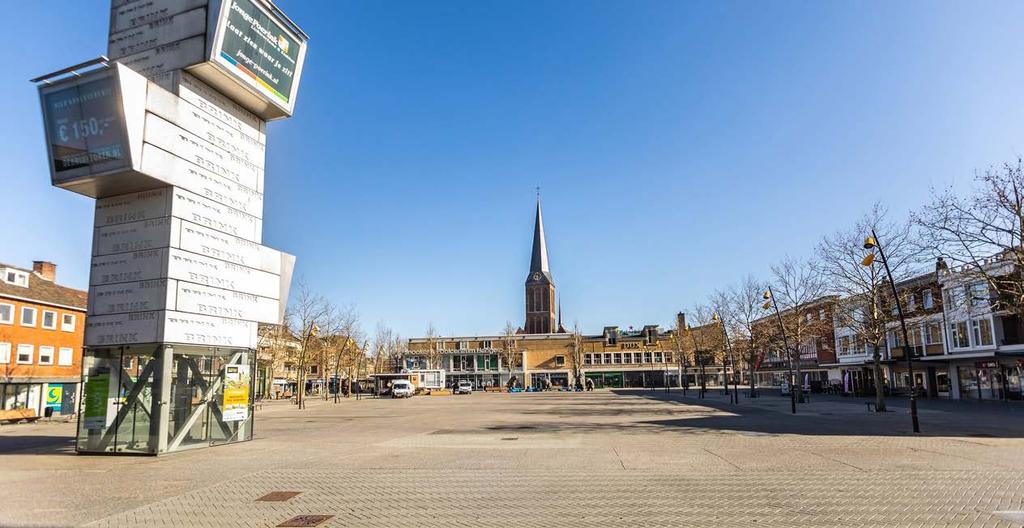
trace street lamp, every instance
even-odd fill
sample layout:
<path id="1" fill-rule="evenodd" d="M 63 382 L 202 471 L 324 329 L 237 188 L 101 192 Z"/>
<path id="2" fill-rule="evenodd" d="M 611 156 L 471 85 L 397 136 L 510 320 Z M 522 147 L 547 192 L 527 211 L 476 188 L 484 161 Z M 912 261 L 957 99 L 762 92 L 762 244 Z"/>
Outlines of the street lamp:
<path id="1" fill-rule="evenodd" d="M 796 397 L 794 391 L 793 368 L 793 355 L 789 347 L 785 329 L 778 306 L 773 294 L 770 285 L 764 293 L 763 297 L 766 301 L 761 307 L 766 310 L 774 307 L 774 312 L 777 318 L 784 344 L 784 350 L 789 359 L 788 364 L 788 374 L 790 386 L 791 413 L 796 415 Z"/>
<path id="2" fill-rule="evenodd" d="M 872 228 L 870 236 L 866 237 L 863 246 L 867 250 L 877 249 L 880 258 L 884 266 L 894 299 L 900 323 L 904 346 L 904 353 L 907 364 L 910 388 L 910 407 L 913 432 L 920 433 L 917 409 L 916 388 L 910 347 L 910 343 L 903 311 L 895 283 L 891 274 L 887 259 L 875 233 Z M 873 265 L 874 259 L 873 251 L 863 259 L 862 265 L 867 266 Z"/>

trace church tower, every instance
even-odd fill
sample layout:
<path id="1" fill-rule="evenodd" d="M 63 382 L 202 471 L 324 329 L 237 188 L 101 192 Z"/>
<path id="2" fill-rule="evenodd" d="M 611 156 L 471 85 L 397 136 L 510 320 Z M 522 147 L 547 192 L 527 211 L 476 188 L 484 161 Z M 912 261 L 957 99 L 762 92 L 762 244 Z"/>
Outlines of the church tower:
<path id="1" fill-rule="evenodd" d="M 552 333 L 556 331 L 556 317 L 555 286 L 550 272 L 542 216 L 540 199 L 538 195 L 530 271 L 525 284 L 526 304 L 526 311 L 525 334 L 539 334 Z"/>

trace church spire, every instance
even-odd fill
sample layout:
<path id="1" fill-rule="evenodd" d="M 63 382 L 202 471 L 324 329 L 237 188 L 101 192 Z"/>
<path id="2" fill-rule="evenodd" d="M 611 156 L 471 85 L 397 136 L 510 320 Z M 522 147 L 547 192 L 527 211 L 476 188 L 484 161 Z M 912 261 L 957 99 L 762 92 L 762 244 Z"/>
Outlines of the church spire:
<path id="1" fill-rule="evenodd" d="M 542 216 L 541 201 L 538 193 L 536 208 L 535 224 L 531 262 L 530 273 L 540 273 L 544 275 L 551 281 L 550 271 Z"/>
<path id="2" fill-rule="evenodd" d="M 555 286 L 550 272 L 540 199 L 538 189 L 533 244 L 530 271 L 525 284 L 526 302 L 526 313 L 525 334 L 545 334 L 557 332 L 556 319 Z"/>

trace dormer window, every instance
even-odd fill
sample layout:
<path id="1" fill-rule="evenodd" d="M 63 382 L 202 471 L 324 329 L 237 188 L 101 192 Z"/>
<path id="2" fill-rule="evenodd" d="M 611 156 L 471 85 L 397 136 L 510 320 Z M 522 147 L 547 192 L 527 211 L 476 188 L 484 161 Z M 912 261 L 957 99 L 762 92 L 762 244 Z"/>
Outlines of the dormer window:
<path id="1" fill-rule="evenodd" d="M 9 268 L 4 270 L 3 277 L 4 282 L 14 285 L 28 288 L 28 273 L 24 271 Z"/>
<path id="2" fill-rule="evenodd" d="M 605 339 L 606 345 L 613 346 L 617 344 L 618 332 L 617 327 L 607 327 L 605 330 Z"/>
<path id="3" fill-rule="evenodd" d="M 657 331 L 656 327 L 647 326 L 644 330 L 645 345 L 656 345 Z"/>

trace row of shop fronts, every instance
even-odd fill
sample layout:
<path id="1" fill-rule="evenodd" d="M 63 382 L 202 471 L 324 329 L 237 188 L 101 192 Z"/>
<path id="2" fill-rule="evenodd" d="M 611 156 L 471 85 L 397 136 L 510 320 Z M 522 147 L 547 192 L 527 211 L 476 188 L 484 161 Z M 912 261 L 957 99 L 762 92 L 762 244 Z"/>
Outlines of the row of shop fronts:
<path id="1" fill-rule="evenodd" d="M 595 388 L 653 388 L 678 387 L 684 384 L 692 387 L 700 385 L 702 377 L 700 373 L 691 369 L 684 377 L 684 382 L 680 384 L 680 374 L 677 367 L 666 368 L 657 369 L 613 370 L 600 370 L 586 369 L 582 371 L 584 378 Z M 479 390 L 491 387 L 503 387 L 507 385 L 510 373 L 478 372 L 455 371 L 447 373 L 446 379 L 450 386 L 462 381 L 469 381 Z M 528 372 L 528 382 L 526 386 L 556 390 L 571 387 L 572 383 L 571 371 L 558 370 Z M 706 385 L 711 386 L 721 385 L 722 381 L 720 370 L 706 369 L 703 378 Z M 523 386 L 524 375 L 521 371 L 511 373 L 515 377 L 517 386 Z"/>
<path id="2" fill-rule="evenodd" d="M 1016 401 L 1024 399 L 1021 377 L 1024 372 L 1024 359 L 1008 358 L 989 358 L 980 360 L 963 359 L 941 362 L 925 360 L 914 363 L 914 375 L 916 384 L 924 397 L 972 400 L 993 400 Z M 873 395 L 875 391 L 873 368 L 871 364 L 861 366 L 840 368 L 839 373 L 845 392 L 860 395 Z M 891 364 L 883 364 L 883 382 L 887 390 L 905 391 L 909 388 L 908 370 L 905 364 Z"/>
<path id="3" fill-rule="evenodd" d="M 30 409 L 35 411 L 36 416 L 57 415 L 71 415 L 76 412 L 79 383 L 75 382 L 39 382 L 33 380 L 29 382 L 22 382 L 0 383 L 0 410 Z"/>
<path id="4" fill-rule="evenodd" d="M 930 398 L 1018 401 L 1024 399 L 1022 376 L 1024 372 L 1024 356 L 1010 356 L 996 357 L 989 354 L 983 357 L 967 358 L 947 357 L 927 357 L 914 361 L 914 377 L 920 396 Z M 873 362 L 865 361 L 856 364 L 815 365 L 802 369 L 803 385 L 815 392 L 829 392 L 869 397 L 876 393 Z M 883 388 L 887 394 L 907 394 L 910 386 L 908 369 L 905 362 L 889 360 L 882 362 L 881 375 Z M 757 371 L 757 384 L 766 387 L 778 386 L 789 378 L 789 370 Z"/>

